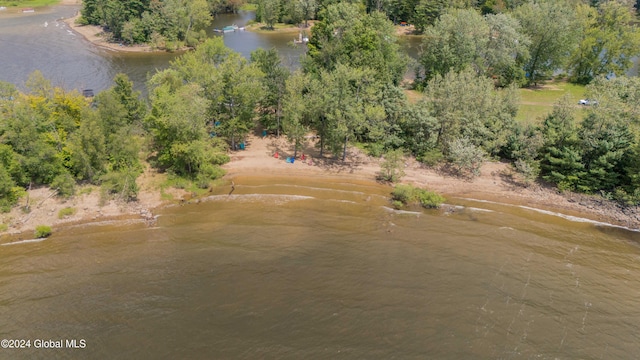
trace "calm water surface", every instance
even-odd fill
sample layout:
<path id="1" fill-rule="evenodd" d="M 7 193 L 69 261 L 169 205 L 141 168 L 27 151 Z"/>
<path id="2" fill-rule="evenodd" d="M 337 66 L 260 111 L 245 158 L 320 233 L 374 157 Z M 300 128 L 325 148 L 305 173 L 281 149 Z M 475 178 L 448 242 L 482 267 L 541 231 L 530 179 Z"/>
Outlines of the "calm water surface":
<path id="1" fill-rule="evenodd" d="M 53 349 L 0 350 L 3 358 L 120 358 L 153 359 L 197 358 L 352 359 L 490 359 L 626 359 L 640 356 L 640 251 L 637 233 L 568 220 L 520 208 L 456 199 L 450 201 L 467 206 L 450 215 L 440 211 L 408 213 L 388 209 L 387 188 L 373 183 L 239 177 L 233 195 L 213 195 L 204 202 L 164 209 L 153 228 L 135 222 L 66 227 L 45 241 L 0 246 L 0 338 L 87 339 L 85 350 Z"/>
<path id="2" fill-rule="evenodd" d="M 70 89 L 93 89 L 97 92 L 109 88 L 112 84 L 113 77 L 118 73 L 126 73 L 134 83 L 136 89 L 144 91 L 147 76 L 168 67 L 170 61 L 180 54 L 156 53 L 140 53 L 118 52 L 93 46 L 81 36 L 73 32 L 62 20 L 74 15 L 80 9 L 75 6 L 57 6 L 40 10 L 34 13 L 13 15 L 0 12 L 0 80 L 16 84 L 22 88 L 28 77 L 34 70 L 39 70 L 55 85 Z M 245 31 L 224 34 L 225 45 L 249 58 L 250 52 L 260 47 L 267 49 L 274 47 L 280 52 L 284 64 L 293 68 L 298 66 L 300 57 L 307 47 L 291 45 L 296 34 L 261 34 Z M 235 23 L 241 27 L 254 17 L 253 13 L 243 12 L 239 14 L 217 16 L 208 32 L 213 36 L 224 36 L 214 33 L 212 29 L 222 27 Z"/>

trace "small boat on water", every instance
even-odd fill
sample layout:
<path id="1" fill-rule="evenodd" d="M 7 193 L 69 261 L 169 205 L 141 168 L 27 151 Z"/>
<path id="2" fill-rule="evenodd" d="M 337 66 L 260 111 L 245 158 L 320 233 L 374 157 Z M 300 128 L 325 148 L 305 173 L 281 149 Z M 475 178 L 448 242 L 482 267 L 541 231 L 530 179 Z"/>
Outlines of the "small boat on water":
<path id="1" fill-rule="evenodd" d="M 21 12 L 26 13 L 33 13 L 36 11 L 32 8 L 25 8 L 21 10 L 23 11 Z"/>
<path id="2" fill-rule="evenodd" d="M 238 27 L 238 26 L 234 24 L 232 25 L 226 26 L 221 29 L 216 28 L 213 30 L 214 32 L 223 33 L 233 32 L 239 30 L 245 30 L 245 28 L 243 27 Z"/>
<path id="3" fill-rule="evenodd" d="M 232 25 L 223 27 L 222 30 L 223 33 L 232 32 L 238 30 L 238 26 L 234 24 Z"/>
<path id="4" fill-rule="evenodd" d="M 8 9 L 4 6 L 0 6 L 0 11 L 3 11 Z"/>

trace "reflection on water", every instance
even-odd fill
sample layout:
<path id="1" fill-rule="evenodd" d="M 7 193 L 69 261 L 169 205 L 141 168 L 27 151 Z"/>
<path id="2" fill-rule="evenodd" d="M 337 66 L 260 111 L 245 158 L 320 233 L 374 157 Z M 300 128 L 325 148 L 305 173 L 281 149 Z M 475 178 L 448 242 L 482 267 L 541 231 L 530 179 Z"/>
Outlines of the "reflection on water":
<path id="1" fill-rule="evenodd" d="M 215 195 L 203 202 L 164 209 L 155 228 L 134 224 L 87 226 L 63 230 L 44 242 L 0 247 L 0 327 L 3 337 L 86 338 L 88 351 L 81 353 L 68 350 L 35 350 L 6 352 L 12 357 L 155 358 L 416 358 L 630 358 L 639 352 L 640 312 L 637 308 L 640 285 L 640 253 L 637 234 L 601 231 L 589 224 L 573 222 L 543 214 L 533 217 L 509 207 L 492 206 L 491 211 L 483 211 L 481 202 L 448 214 L 437 211 L 410 214 L 388 211 L 386 197 L 389 189 L 374 183 L 295 179 L 236 177 L 236 190 L 232 196 Z"/>

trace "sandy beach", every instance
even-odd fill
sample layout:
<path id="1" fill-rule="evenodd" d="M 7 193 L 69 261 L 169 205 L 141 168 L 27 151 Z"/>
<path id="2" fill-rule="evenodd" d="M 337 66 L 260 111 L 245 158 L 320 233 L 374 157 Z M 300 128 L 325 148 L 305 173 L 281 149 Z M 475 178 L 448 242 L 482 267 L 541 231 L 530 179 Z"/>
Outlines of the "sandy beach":
<path id="1" fill-rule="evenodd" d="M 467 198 L 492 201 L 506 204 L 523 205 L 632 228 L 640 228 L 640 219 L 636 208 L 626 210 L 613 203 L 580 194 L 560 194 L 554 189 L 536 185 L 525 187 L 512 177 L 508 163 L 488 162 L 483 165 L 480 176 L 472 180 L 459 178 L 424 166 L 412 159 L 407 159 L 405 165 L 406 176 L 402 179 L 402 183 L 410 183 L 443 194 L 450 202 L 455 203 L 456 199 Z M 140 190 L 137 201 L 126 203 L 112 200 L 103 204 L 100 200 L 100 189 L 96 187 L 80 189 L 80 194 L 69 200 L 58 199 L 49 188 L 30 189 L 28 197 L 21 199 L 20 204 L 9 213 L 0 215 L 0 222 L 9 226 L 4 233 L 27 239 L 37 225 L 46 224 L 55 228 L 74 223 L 88 223 L 114 219 L 132 219 L 153 223 L 155 210 L 169 204 L 191 200 L 191 194 L 179 189 L 160 189 L 166 176 L 148 168 L 137 180 Z M 302 151 L 298 151 L 298 159 L 292 164 L 286 162 L 286 158 L 293 155 L 293 148 L 284 137 L 250 135 L 247 139 L 245 150 L 231 152 L 231 161 L 223 166 L 227 173 L 222 186 L 228 186 L 236 178 L 235 185 L 240 187 L 237 177 L 284 176 L 294 178 L 315 177 L 338 178 L 345 181 L 355 180 L 375 182 L 382 159 L 366 156 L 356 148 L 350 148 L 345 162 L 328 156 L 320 157 L 313 138 L 309 136 Z M 58 218 L 59 211 L 66 207 L 76 208 L 76 213 L 63 219 Z M 26 213 L 21 209 L 29 202 L 30 212 Z"/>
<path id="2" fill-rule="evenodd" d="M 80 16 L 79 12 L 74 16 L 63 21 L 73 30 L 95 45 L 96 46 L 115 51 L 136 52 L 149 52 L 154 50 L 148 45 L 141 45 L 129 46 L 117 43 L 113 43 L 106 40 L 104 36 L 105 34 L 101 27 L 93 25 L 79 25 L 75 22 Z M 74 0 L 66 0 L 70 2 Z"/>

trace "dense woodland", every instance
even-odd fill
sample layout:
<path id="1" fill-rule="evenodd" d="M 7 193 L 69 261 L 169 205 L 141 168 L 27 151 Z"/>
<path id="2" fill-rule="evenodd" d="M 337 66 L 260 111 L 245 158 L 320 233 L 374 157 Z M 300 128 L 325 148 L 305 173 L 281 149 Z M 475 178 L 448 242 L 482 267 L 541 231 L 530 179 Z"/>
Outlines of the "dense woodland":
<path id="1" fill-rule="evenodd" d="M 623 76 L 640 50 L 632 3 L 621 1 L 413 1 L 351 2 L 296 0 L 313 6 L 293 17 L 286 1 L 260 0 L 258 7 L 263 17 L 270 1 L 278 3 L 278 21 L 316 19 L 301 68 L 293 72 L 282 65 L 276 50 L 256 49 L 248 60 L 225 47 L 221 38 L 208 39 L 172 62 L 169 68 L 152 75 L 147 83 L 149 99 L 142 99 L 125 75 L 116 76 L 113 87 L 92 99 L 55 87 L 37 71 L 26 81 L 26 91 L 18 91 L 14 85 L 0 82 L 0 206 L 7 211 L 30 186 L 50 185 L 62 196 L 72 196 L 78 183 L 101 184 L 105 194 L 131 200 L 137 196 L 136 179 L 146 164 L 204 187 L 224 173 L 219 166 L 229 160 L 228 154 L 260 123 L 277 136 L 286 136 L 297 151 L 310 131 L 318 136 L 321 154 L 344 160 L 347 146 L 357 143 L 374 156 L 408 154 L 429 165 L 445 164 L 462 176 L 473 176 L 484 159 L 507 159 L 529 181 L 544 180 L 566 190 L 600 194 L 627 204 L 640 203 L 640 79 Z M 124 31 L 132 21 L 159 26 L 155 31 L 169 39 L 165 24 L 179 23 L 183 30 L 173 32 L 176 40 L 203 29 L 186 6 L 195 6 L 199 1 L 136 1 L 84 0 L 84 19 Z M 518 88 L 543 82 L 560 69 L 572 81 L 586 84 L 587 98 L 598 100 L 578 122 L 577 105 L 563 98 L 546 118 L 522 124 L 514 120 L 518 111 Z M 417 62 L 403 54 L 393 22 L 411 20 L 423 34 L 423 50 Z M 411 85 L 423 93 L 418 101 L 408 101 L 404 77 L 411 66 L 418 75 Z M 236 9 L 239 4 L 202 2 L 208 16 L 221 9 Z M 104 20 L 115 15 L 121 23 Z M 420 16 L 428 18 L 418 27 Z"/>

